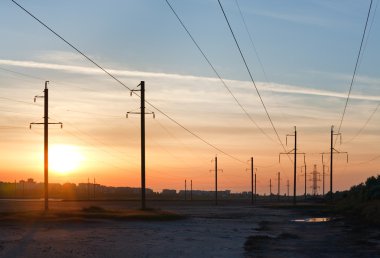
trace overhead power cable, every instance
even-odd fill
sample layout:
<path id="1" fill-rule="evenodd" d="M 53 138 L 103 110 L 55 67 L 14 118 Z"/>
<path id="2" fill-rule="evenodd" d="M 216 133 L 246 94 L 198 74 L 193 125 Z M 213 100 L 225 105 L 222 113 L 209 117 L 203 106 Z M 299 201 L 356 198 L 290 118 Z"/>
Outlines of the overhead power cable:
<path id="1" fill-rule="evenodd" d="M 64 42 L 77 52 L 84 57 L 90 62 L 101 70 L 114 80 L 125 88 L 131 91 L 131 88 L 130 88 L 117 78 L 96 62 L 76 47 L 65 39 L 51 28 L 22 6 L 14 0 L 10 0 L 15 4 L 34 19 Z M 224 154 L 232 159 L 241 163 L 245 163 L 243 161 L 228 153 L 219 148 L 184 126 L 154 105 L 147 101 L 144 102 L 150 106 L 157 111 L 174 123 L 207 145 L 220 153 Z M 134 92 L 132 93 L 139 97 L 139 95 Z"/>
<path id="2" fill-rule="evenodd" d="M 349 143 L 358 137 L 364 130 L 372 119 L 374 115 L 377 111 L 380 106 L 380 103 L 379 103 L 370 115 L 364 124 L 357 132 L 357 133 L 348 140 L 343 142 L 343 144 Z M 373 13 L 371 23 L 368 30 L 368 35 L 365 40 L 365 42 L 363 46 L 363 50 L 362 51 L 364 52 L 368 43 L 369 37 L 371 33 L 374 22 L 376 15 L 377 10 L 379 2 L 380 1 L 377 1 Z M 360 58 L 358 68 L 360 68 L 361 63 L 363 56 L 363 54 Z"/>
<path id="3" fill-rule="evenodd" d="M 251 72 L 244 56 L 237 40 L 230 24 L 220 0 L 218 0 L 219 5 L 222 11 L 230 31 L 233 37 L 240 54 L 248 73 L 253 84 L 255 88 L 259 98 L 267 116 L 280 144 L 285 152 L 287 153 L 287 151 L 281 139 L 269 113 L 264 102 L 262 97 L 254 80 Z"/>
<path id="4" fill-rule="evenodd" d="M 267 75 L 264 68 L 263 64 L 259 55 L 256 47 L 254 43 L 253 38 L 249 30 L 242 12 L 240 6 L 238 2 L 238 0 L 235 0 L 235 2 L 237 6 L 246 31 L 249 37 L 251 45 L 252 45 L 254 51 L 261 68 L 262 71 L 266 82 L 269 82 Z"/>
<path id="5" fill-rule="evenodd" d="M 367 126 L 369 122 L 370 122 L 375 114 L 379 108 L 380 106 L 380 102 L 373 111 L 362 127 L 360 129 L 353 137 L 348 140 L 343 142 L 344 143 L 349 143 L 358 137 L 363 131 Z"/>
<path id="6" fill-rule="evenodd" d="M 169 2 L 168 0 L 165 0 L 167 4 L 170 8 L 173 13 L 176 17 L 179 22 L 190 38 L 204 58 L 215 74 L 219 79 L 225 88 L 242 110 L 248 118 L 261 132 L 263 134 L 271 140 L 273 140 L 256 122 L 239 101 L 225 82 L 221 76 L 217 71 L 214 66 L 201 48 L 188 29 L 182 20 Z"/>
<path id="7" fill-rule="evenodd" d="M 341 119 L 339 124 L 338 133 L 338 135 L 341 131 L 342 124 L 345 116 L 349 100 L 352 90 L 353 84 L 355 80 L 356 75 L 359 62 L 362 51 L 363 44 L 365 37 L 367 29 L 367 27 L 371 11 L 373 0 L 371 0 L 370 3 L 368 11 L 364 29 L 363 32 L 359 49 L 358 54 L 356 60 L 354 71 L 352 76 L 348 93 L 345 104 Z M 334 145 L 336 144 L 338 138 L 336 138 Z"/>

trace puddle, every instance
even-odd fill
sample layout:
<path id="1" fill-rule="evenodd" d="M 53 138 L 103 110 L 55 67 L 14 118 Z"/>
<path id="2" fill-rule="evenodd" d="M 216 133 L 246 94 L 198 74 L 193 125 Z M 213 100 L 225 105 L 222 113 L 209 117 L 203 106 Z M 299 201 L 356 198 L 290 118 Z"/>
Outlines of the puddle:
<path id="1" fill-rule="evenodd" d="M 332 218 L 330 217 L 316 217 L 314 218 L 297 219 L 292 220 L 292 222 L 296 222 L 309 223 L 314 223 L 327 222 L 332 220 Z"/>

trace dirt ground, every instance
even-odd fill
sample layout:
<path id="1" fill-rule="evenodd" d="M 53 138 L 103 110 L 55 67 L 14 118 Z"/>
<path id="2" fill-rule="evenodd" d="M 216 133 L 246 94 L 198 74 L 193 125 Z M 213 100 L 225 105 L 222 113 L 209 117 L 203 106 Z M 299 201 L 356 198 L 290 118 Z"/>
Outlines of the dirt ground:
<path id="1" fill-rule="evenodd" d="M 42 202 L 34 201 L 0 201 L 0 227 L 0 257 L 167 257 L 372 257 L 380 257 L 380 229 L 348 221 L 342 218 L 334 218 L 328 222 L 310 223 L 293 221 L 295 220 L 327 216 L 317 208 L 301 208 L 291 209 L 267 205 L 251 206 L 247 203 L 224 203 L 216 206 L 209 202 L 170 202 L 158 201 L 149 203 L 149 207 L 170 211 L 185 215 L 185 219 L 168 221 L 120 220 L 89 219 L 74 221 L 15 221 L 1 220 L 6 212 L 38 210 L 42 210 Z M 85 207 L 96 206 L 111 210 L 138 208 L 138 202 L 57 202 L 50 204 L 50 210 L 79 210 Z"/>

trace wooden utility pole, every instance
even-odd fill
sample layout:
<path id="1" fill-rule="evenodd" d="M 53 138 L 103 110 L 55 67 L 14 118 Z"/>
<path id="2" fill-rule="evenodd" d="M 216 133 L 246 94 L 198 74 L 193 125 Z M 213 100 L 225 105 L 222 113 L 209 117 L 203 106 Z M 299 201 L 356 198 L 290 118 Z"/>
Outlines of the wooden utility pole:
<path id="1" fill-rule="evenodd" d="M 48 113 L 48 99 L 49 97 L 47 84 L 48 86 L 49 81 L 45 81 L 44 95 L 42 96 L 36 96 L 34 97 L 34 101 L 35 103 L 37 98 L 44 98 L 44 122 L 42 123 L 30 123 L 30 130 L 32 126 L 32 125 L 41 124 L 45 125 L 44 126 L 44 207 L 46 212 L 49 208 L 49 201 L 48 203 L 49 195 L 49 186 L 48 188 L 49 180 L 49 169 L 48 148 L 48 129 L 49 124 L 60 124 L 62 129 L 62 124 L 61 122 L 55 123 L 50 123 L 48 122 L 49 118 Z"/>
<path id="2" fill-rule="evenodd" d="M 335 149 L 334 146 L 333 142 L 334 136 L 339 136 L 340 138 L 340 144 L 342 140 L 342 134 L 340 133 L 334 133 L 334 126 L 331 126 L 330 137 L 330 153 L 329 151 L 330 157 L 330 199 L 334 198 L 333 197 L 333 155 L 334 153 L 339 154 L 346 154 L 347 160 L 347 164 L 348 162 L 348 152 L 342 152 Z M 326 153 L 321 153 L 322 157 L 322 164 L 324 164 L 324 154 L 328 154 Z"/>
<path id="3" fill-rule="evenodd" d="M 191 186 L 190 193 L 190 199 L 192 202 L 192 189 L 193 191 L 192 184 L 192 179 L 191 181 L 190 188 Z"/>
<path id="4" fill-rule="evenodd" d="M 285 155 L 294 154 L 294 180 L 293 189 L 294 187 L 293 196 L 293 203 L 295 206 L 296 202 L 296 191 L 297 167 L 297 155 L 300 154 L 305 156 L 305 153 L 298 153 L 297 150 L 297 133 L 296 126 L 294 126 L 294 134 L 290 134 L 286 135 L 286 145 L 288 137 L 294 137 L 294 149 L 288 152 L 279 154 L 279 161 L 280 163 L 280 158 L 282 154 L 287 154 Z"/>
<path id="5" fill-rule="evenodd" d="M 287 196 L 289 196 L 289 187 L 290 189 L 289 178 L 287 181 Z"/>
<path id="6" fill-rule="evenodd" d="M 255 190 L 254 188 L 255 194 L 255 199 L 257 195 L 256 181 L 256 174 L 255 172 L 254 178 Z"/>
<path id="7" fill-rule="evenodd" d="M 154 119 L 156 117 L 155 116 L 154 112 L 150 112 L 146 113 L 145 110 L 145 82 L 141 81 L 139 85 L 136 87 L 140 87 L 139 91 L 135 89 L 131 90 L 131 97 L 133 92 L 140 92 L 140 112 L 127 112 L 126 116 L 128 119 L 128 114 L 140 114 L 141 132 L 141 209 L 146 209 L 146 196 L 145 165 L 145 115 L 148 114 L 152 114 Z"/>
<path id="8" fill-rule="evenodd" d="M 212 162 L 214 161 L 215 165 L 214 163 L 215 167 L 214 170 L 210 170 L 210 172 L 215 172 L 215 205 L 218 205 L 218 160 L 216 155 L 215 158 L 212 160 L 210 161 Z M 219 171 L 224 171 L 221 169 L 219 169 Z"/>
<path id="9" fill-rule="evenodd" d="M 254 202 L 254 194 L 253 190 L 254 192 L 253 186 L 254 188 L 254 170 L 253 161 L 253 157 L 251 157 L 251 203 L 253 206 Z"/>
<path id="10" fill-rule="evenodd" d="M 304 164 L 305 172 L 304 170 L 305 176 L 305 185 L 304 188 L 305 186 L 304 192 L 305 190 L 304 194 L 304 198 L 306 199 L 307 195 L 307 168 L 306 163 Z"/>
<path id="11" fill-rule="evenodd" d="M 185 178 L 185 202 L 187 199 L 187 181 Z"/>
<path id="12" fill-rule="evenodd" d="M 330 199 L 332 199 L 333 193 L 333 154 L 334 150 L 333 141 L 334 133 L 333 128 L 335 127 L 331 126 L 330 141 Z"/>
<path id="13" fill-rule="evenodd" d="M 272 187 L 271 178 L 270 180 L 270 185 L 269 183 L 270 191 L 270 198 L 272 195 Z"/>
<path id="14" fill-rule="evenodd" d="M 322 178 L 322 195 L 324 198 L 325 194 L 325 181 L 326 173 L 325 168 L 327 167 L 328 169 L 328 166 L 327 166 L 323 164 L 322 165 L 323 169 Z"/>
<path id="15" fill-rule="evenodd" d="M 280 172 L 278 172 L 278 201 L 280 198 Z"/>
<path id="16" fill-rule="evenodd" d="M 217 156 L 215 156 L 215 205 L 219 204 L 218 203 L 218 178 L 217 180 L 218 173 L 217 158 Z"/>

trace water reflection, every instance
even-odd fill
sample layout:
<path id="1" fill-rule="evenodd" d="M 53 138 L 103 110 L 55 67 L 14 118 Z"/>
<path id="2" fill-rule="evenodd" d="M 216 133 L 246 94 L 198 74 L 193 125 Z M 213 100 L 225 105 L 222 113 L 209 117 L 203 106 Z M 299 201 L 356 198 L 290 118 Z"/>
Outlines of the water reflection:
<path id="1" fill-rule="evenodd" d="M 294 222 L 300 222 L 311 223 L 315 223 L 326 222 L 331 221 L 332 218 L 328 217 L 314 217 L 316 218 L 311 218 L 299 219 L 291 220 Z"/>

